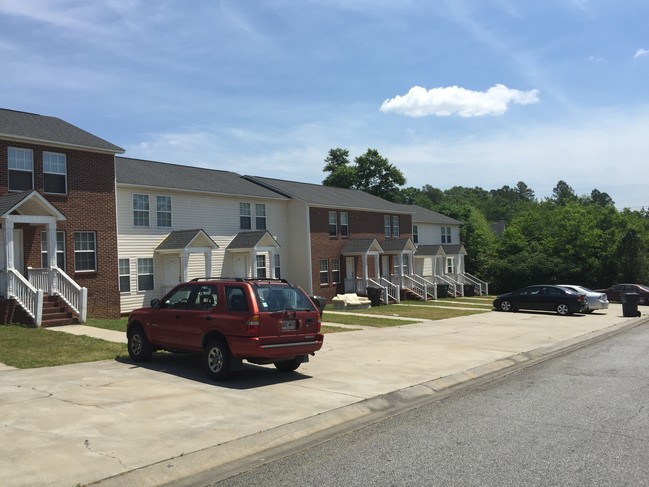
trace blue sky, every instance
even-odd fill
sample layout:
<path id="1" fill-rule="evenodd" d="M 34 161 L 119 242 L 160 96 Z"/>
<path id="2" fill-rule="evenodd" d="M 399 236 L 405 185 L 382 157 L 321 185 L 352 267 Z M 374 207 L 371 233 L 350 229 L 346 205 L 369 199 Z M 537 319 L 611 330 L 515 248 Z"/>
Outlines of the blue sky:
<path id="1" fill-rule="evenodd" d="M 636 0 L 309 0 L 0 0 L 0 107 L 59 117 L 126 149 L 125 156 L 228 170 L 246 174 L 318 183 L 327 175 L 322 170 L 329 148 L 348 148 L 352 159 L 373 147 L 406 175 L 407 185 L 419 188 L 427 184 L 444 190 L 457 185 L 491 190 L 523 181 L 541 198 L 550 196 L 559 179 L 566 181 L 580 196 L 597 189 L 610 195 L 618 207 L 649 208 L 649 2 Z"/>

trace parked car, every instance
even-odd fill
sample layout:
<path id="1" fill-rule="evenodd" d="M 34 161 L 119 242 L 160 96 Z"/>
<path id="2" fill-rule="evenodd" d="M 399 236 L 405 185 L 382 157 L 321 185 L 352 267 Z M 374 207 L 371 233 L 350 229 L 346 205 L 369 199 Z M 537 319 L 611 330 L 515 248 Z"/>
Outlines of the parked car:
<path id="1" fill-rule="evenodd" d="M 153 299 L 150 307 L 138 309 L 130 313 L 127 327 L 128 349 L 131 359 L 137 362 L 148 361 L 156 350 L 195 352 L 202 353 L 207 375 L 216 380 L 225 380 L 233 370 L 241 369 L 243 360 L 256 364 L 274 364 L 279 371 L 292 372 L 323 346 L 319 309 L 301 288 L 284 280 L 258 279 L 224 279 L 202 278 L 179 284 L 160 299 Z"/>
<path id="2" fill-rule="evenodd" d="M 600 289 L 595 291 L 606 293 L 609 301 L 613 301 L 622 302 L 622 295 L 628 293 L 639 293 L 638 304 L 649 304 L 649 287 L 639 284 L 617 284 L 605 289 Z"/>
<path id="3" fill-rule="evenodd" d="M 497 309 L 503 311 L 516 311 L 520 309 L 533 310 L 554 311 L 560 315 L 568 315 L 587 310 L 586 295 L 569 289 L 554 285 L 533 285 L 515 291 L 497 296 L 492 305 Z"/>
<path id="4" fill-rule="evenodd" d="M 601 310 L 608 309 L 609 303 L 606 293 L 599 291 L 593 291 L 588 288 L 579 285 L 565 284 L 560 284 L 561 287 L 567 288 L 579 293 L 585 294 L 588 308 L 587 312 L 591 313 L 596 310 Z"/>

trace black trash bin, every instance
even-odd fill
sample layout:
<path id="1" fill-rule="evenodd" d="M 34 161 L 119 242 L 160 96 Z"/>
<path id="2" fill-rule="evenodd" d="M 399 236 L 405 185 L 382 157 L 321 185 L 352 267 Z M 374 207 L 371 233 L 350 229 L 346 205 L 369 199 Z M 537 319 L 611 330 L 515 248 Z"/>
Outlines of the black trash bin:
<path id="1" fill-rule="evenodd" d="M 380 306 L 381 304 L 381 294 L 382 290 L 379 288 L 369 287 L 366 289 L 368 298 L 371 302 L 371 307 Z"/>
<path id="2" fill-rule="evenodd" d="M 623 308 L 623 317 L 637 317 L 642 314 L 638 311 L 639 293 L 624 293 L 621 297 L 622 304 Z"/>
<path id="3" fill-rule="evenodd" d="M 317 307 L 321 318 L 322 318 L 323 311 L 326 304 L 326 298 L 322 296 L 311 296 L 311 299 Z"/>
<path id="4" fill-rule="evenodd" d="M 448 297 L 449 285 L 447 284 L 438 284 L 436 285 L 437 289 L 437 298 L 446 298 Z"/>
<path id="5" fill-rule="evenodd" d="M 475 296 L 475 288 L 473 284 L 464 284 L 463 286 L 464 296 Z"/>

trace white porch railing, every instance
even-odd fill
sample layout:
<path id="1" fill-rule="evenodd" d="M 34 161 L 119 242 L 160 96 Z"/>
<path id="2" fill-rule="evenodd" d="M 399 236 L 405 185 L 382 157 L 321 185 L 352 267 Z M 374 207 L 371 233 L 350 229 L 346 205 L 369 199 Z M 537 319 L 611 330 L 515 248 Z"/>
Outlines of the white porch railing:
<path id="1" fill-rule="evenodd" d="M 384 301 L 387 305 L 389 298 L 392 298 L 396 303 L 400 303 L 400 286 L 383 277 L 381 277 L 378 284 L 385 289 L 386 297 Z"/>
<path id="2" fill-rule="evenodd" d="M 427 297 L 430 297 L 436 300 L 437 298 L 437 285 L 432 281 L 420 275 L 414 274 L 413 277 L 415 279 L 419 282 L 426 286 Z"/>
<path id="3" fill-rule="evenodd" d="M 428 293 L 427 284 L 424 282 L 419 280 L 414 276 L 405 275 L 401 277 L 403 278 L 404 286 L 409 289 L 423 300 L 426 301 L 428 300 Z"/>
<path id="4" fill-rule="evenodd" d="M 488 283 L 479 279 L 476 277 L 468 273 L 464 273 L 459 276 L 468 284 L 471 284 L 477 292 L 477 294 L 481 296 L 485 296 L 489 294 L 488 287 Z"/>
<path id="5" fill-rule="evenodd" d="M 449 286 L 450 294 L 454 297 L 458 295 L 457 288 L 459 283 L 446 275 L 435 275 L 434 278 L 436 284 L 446 284 Z M 463 288 L 464 287 L 460 286 L 461 292 L 463 296 Z"/>
<path id="6" fill-rule="evenodd" d="M 4 288 L 6 291 L 6 297 L 15 299 L 21 306 L 34 320 L 36 326 L 40 326 L 42 321 L 43 299 L 43 290 L 35 288 L 30 282 L 15 269 L 2 270 Z"/>
<path id="7" fill-rule="evenodd" d="M 78 315 L 79 323 L 85 323 L 87 320 L 87 311 L 88 297 L 87 288 L 79 286 L 76 282 L 60 269 L 54 268 L 51 275 L 47 269 L 40 269 L 28 268 L 28 275 L 29 281 L 35 287 L 43 290 L 52 295 L 57 295 Z"/>

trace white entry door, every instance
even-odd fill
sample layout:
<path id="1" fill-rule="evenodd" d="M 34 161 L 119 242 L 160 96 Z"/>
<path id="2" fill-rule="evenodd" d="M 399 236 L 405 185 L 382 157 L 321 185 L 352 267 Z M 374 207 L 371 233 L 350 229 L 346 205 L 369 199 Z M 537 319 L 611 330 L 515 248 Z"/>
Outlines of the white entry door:
<path id="1" fill-rule="evenodd" d="M 234 277 L 248 277 L 247 272 L 248 268 L 246 255 L 244 254 L 235 255 L 233 260 L 234 268 Z"/>
<path id="2" fill-rule="evenodd" d="M 14 251 L 14 268 L 18 270 L 23 275 L 25 271 L 24 266 L 23 235 L 22 229 L 14 229 L 13 243 Z M 0 258 L 0 264 L 2 269 L 6 268 L 6 254 L 4 244 L 4 239 L 5 237 L 4 230 L 0 230 L 0 239 L 3 243 Z"/>
<path id="3" fill-rule="evenodd" d="M 165 289 L 169 289 L 177 285 L 182 280 L 182 276 L 180 264 L 180 260 L 179 256 L 174 256 L 168 255 L 164 257 L 164 285 Z"/>

